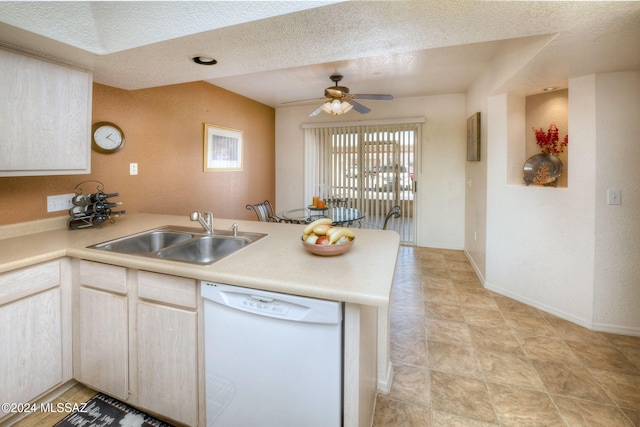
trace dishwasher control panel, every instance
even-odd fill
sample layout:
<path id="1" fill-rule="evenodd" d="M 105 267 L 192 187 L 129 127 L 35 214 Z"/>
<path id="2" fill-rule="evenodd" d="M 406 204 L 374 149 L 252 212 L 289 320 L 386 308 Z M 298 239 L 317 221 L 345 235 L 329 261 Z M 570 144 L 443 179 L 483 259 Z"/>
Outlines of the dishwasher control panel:
<path id="1" fill-rule="evenodd" d="M 288 303 L 269 298 L 266 298 L 254 295 L 249 295 L 237 294 L 237 300 L 242 306 L 252 310 L 268 313 L 272 313 L 282 315 L 286 315 L 290 308 Z"/>
<path id="2" fill-rule="evenodd" d="M 314 323 L 325 323 L 334 324 L 342 322 L 342 304 L 332 301 L 322 300 L 294 295 L 277 293 L 255 289 L 246 288 L 218 283 L 202 281 L 201 286 L 201 295 L 205 299 L 227 308 L 285 320 Z"/>

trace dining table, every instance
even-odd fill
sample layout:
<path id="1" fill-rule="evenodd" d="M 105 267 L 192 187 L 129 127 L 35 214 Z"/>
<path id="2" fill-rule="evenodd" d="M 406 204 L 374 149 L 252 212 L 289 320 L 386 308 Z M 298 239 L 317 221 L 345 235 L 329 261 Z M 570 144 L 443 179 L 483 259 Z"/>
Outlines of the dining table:
<path id="1" fill-rule="evenodd" d="M 304 223 L 308 223 L 317 219 L 324 218 L 330 218 L 332 221 L 332 225 L 345 225 L 349 226 L 359 221 L 365 217 L 365 213 L 355 208 L 339 207 L 334 207 L 328 206 L 324 208 L 307 207 L 283 211 L 278 216 L 282 219 L 289 222 Z"/>

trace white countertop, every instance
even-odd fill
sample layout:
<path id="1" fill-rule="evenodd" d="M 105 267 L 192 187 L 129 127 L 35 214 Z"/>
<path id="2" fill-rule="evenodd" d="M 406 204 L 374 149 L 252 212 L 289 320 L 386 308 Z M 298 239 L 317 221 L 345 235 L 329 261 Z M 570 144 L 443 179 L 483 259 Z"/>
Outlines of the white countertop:
<path id="1" fill-rule="evenodd" d="M 188 217 L 151 214 L 133 214 L 120 217 L 115 224 L 108 224 L 99 229 L 66 230 L 66 217 L 0 227 L 0 261 L 0 273 L 67 256 L 149 271 L 297 295 L 375 306 L 388 306 L 399 245 L 399 235 L 392 231 L 354 229 L 356 237 L 353 247 L 347 253 L 332 257 L 321 257 L 306 252 L 300 241 L 304 225 L 244 221 L 214 218 L 214 229 L 229 229 L 236 222 L 240 231 L 267 233 L 268 236 L 215 263 L 206 266 L 86 249 L 90 245 L 167 225 L 173 225 L 200 228 L 198 223 L 190 221 Z"/>

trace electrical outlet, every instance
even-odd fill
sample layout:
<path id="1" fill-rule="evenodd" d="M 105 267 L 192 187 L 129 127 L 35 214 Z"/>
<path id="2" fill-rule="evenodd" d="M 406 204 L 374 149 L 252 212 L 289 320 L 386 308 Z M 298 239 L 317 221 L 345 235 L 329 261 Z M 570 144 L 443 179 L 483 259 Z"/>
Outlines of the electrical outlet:
<path id="1" fill-rule="evenodd" d="M 136 163 L 130 163 L 130 175 L 138 175 L 138 164 Z"/>
<path id="2" fill-rule="evenodd" d="M 68 210 L 73 207 L 72 200 L 75 195 L 73 192 L 69 194 L 55 195 L 51 196 L 47 196 L 47 212 L 52 212 Z"/>

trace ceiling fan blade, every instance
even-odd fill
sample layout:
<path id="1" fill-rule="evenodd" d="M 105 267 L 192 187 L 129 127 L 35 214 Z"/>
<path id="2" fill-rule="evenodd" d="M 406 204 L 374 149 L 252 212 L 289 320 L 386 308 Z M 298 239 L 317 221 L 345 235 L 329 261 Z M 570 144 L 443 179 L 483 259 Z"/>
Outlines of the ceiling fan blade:
<path id="1" fill-rule="evenodd" d="M 349 100 L 345 101 L 352 105 L 355 110 L 362 114 L 365 114 L 371 111 L 369 108 L 355 101 L 351 100 Z"/>
<path id="2" fill-rule="evenodd" d="M 311 113 L 310 112 L 309 117 L 312 117 L 318 115 L 321 111 L 322 113 L 322 106 L 325 104 L 323 103 L 315 110 Z"/>
<path id="3" fill-rule="evenodd" d="M 313 98 L 311 99 L 298 100 L 281 102 L 281 105 L 296 103 L 306 102 L 311 101 L 316 101 L 326 99 L 324 98 Z"/>
<path id="4" fill-rule="evenodd" d="M 392 95 L 375 94 L 354 94 L 353 97 L 354 99 L 369 100 L 390 101 L 394 100 Z"/>

